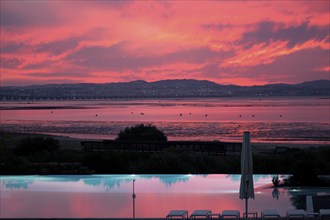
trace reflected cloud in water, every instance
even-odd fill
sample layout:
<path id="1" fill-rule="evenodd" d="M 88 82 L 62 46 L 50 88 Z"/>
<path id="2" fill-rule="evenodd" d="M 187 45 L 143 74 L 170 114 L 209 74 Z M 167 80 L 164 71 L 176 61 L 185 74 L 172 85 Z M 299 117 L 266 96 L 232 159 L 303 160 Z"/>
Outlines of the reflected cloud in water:
<path id="1" fill-rule="evenodd" d="M 112 189 L 116 187 L 120 187 L 123 183 L 129 183 L 133 181 L 133 180 L 150 179 L 156 179 L 167 187 L 169 187 L 179 182 L 186 182 L 190 180 L 191 175 L 120 175 L 110 176 L 107 175 L 103 176 L 94 176 L 91 178 L 84 178 L 83 181 L 86 185 L 90 185 L 96 187 L 103 187 L 106 191 L 110 191 Z"/>
<path id="2" fill-rule="evenodd" d="M 230 174 L 232 175 L 227 175 L 227 179 L 228 177 L 231 181 L 236 182 L 240 182 L 241 176 L 240 174 Z M 253 175 L 253 179 L 255 182 L 260 180 L 263 179 L 267 179 L 267 180 L 272 176 L 270 175 L 263 175 L 257 174 L 259 175 Z"/>
<path id="3" fill-rule="evenodd" d="M 11 189 L 28 189 L 29 185 L 33 183 L 34 182 L 30 180 L 26 180 L 21 179 L 17 180 L 1 180 L 1 189 L 3 185 L 4 188 Z"/>
<path id="4" fill-rule="evenodd" d="M 49 176 L 43 176 L 39 177 L 35 176 L 7 176 L 0 177 L 1 184 L 1 188 L 12 189 L 29 189 L 30 185 L 36 182 L 50 182 L 54 183 L 59 182 L 59 183 L 80 182 L 82 181 L 85 185 L 103 189 L 106 191 L 109 191 L 117 186 L 119 188 L 123 183 L 127 183 L 132 182 L 135 178 L 136 180 L 143 179 L 156 179 L 167 187 L 169 187 L 179 182 L 187 182 L 193 175 L 86 175 L 82 176 L 78 175 L 51 175 Z M 205 177 L 208 175 L 198 175 Z M 197 174 L 193 176 L 198 176 Z"/>
<path id="5" fill-rule="evenodd" d="M 158 176 L 155 178 L 159 178 L 160 182 L 161 182 L 166 185 L 165 186 L 169 187 L 179 182 L 185 182 L 189 181 L 189 180 L 191 177 L 191 175 L 181 175 L 177 176 L 169 175 L 161 175 L 163 176 Z"/>
<path id="6" fill-rule="evenodd" d="M 190 181 L 192 177 L 197 178 L 201 178 L 203 179 L 208 177 L 208 175 L 191 175 L 187 174 L 185 175 L 60 175 L 38 176 L 4 176 L 0 177 L 0 181 L 2 182 L 2 188 L 11 189 L 29 189 L 30 185 L 36 182 L 41 183 L 49 182 L 54 183 L 60 183 L 81 182 L 85 185 L 94 187 L 106 191 L 110 191 L 115 188 L 120 188 L 123 184 L 127 184 L 134 180 L 157 180 L 166 187 L 171 187 L 178 183 L 186 183 Z M 261 181 L 266 183 L 264 184 L 269 184 L 268 180 L 271 179 L 271 175 L 254 175 L 253 177 L 255 182 Z M 235 183 L 239 183 L 240 179 L 240 174 L 234 174 L 232 175 L 225 175 L 225 178 Z M 267 180 L 266 182 L 262 180 Z"/>
<path id="7" fill-rule="evenodd" d="M 135 178 L 135 193 L 137 194 L 136 205 L 137 216 L 142 218 L 147 217 L 164 217 L 170 209 L 185 209 L 190 212 L 196 209 L 209 209 L 216 212 L 226 209 L 235 209 L 243 211 L 244 207 L 243 201 L 239 199 L 238 194 L 240 175 L 219 175 L 107 175 L 41 176 L 0 176 L 1 190 L 1 210 L 6 210 L 1 217 L 21 217 L 42 218 L 46 217 L 63 218 L 87 218 L 130 217 L 132 208 L 132 183 Z M 307 195 L 315 195 L 321 193 L 326 193 L 330 195 L 330 189 L 310 188 L 272 188 L 272 175 L 254 175 L 256 192 L 256 199 L 250 201 L 251 210 L 260 211 L 274 206 L 283 216 L 288 209 L 299 208 Z"/>

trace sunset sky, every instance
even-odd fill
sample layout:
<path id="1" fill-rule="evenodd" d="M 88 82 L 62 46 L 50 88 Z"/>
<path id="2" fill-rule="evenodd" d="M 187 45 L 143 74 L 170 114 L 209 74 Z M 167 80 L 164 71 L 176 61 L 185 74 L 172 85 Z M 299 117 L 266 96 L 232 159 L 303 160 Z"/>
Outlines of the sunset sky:
<path id="1" fill-rule="evenodd" d="M 329 1 L 212 1 L 54 1 L 11 1 L 1 0 L 1 68 L 1 86 L 61 83 L 92 83 L 123 82 L 137 80 L 155 81 L 165 79 L 192 79 L 209 80 L 222 84 L 255 85 L 270 83 L 293 83 L 321 79 L 330 79 L 330 61 Z"/>

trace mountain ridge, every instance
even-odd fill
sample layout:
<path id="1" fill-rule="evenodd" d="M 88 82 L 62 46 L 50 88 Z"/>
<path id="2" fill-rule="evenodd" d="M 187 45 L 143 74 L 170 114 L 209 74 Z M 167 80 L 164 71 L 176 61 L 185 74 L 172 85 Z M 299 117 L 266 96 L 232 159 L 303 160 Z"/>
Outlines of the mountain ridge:
<path id="1" fill-rule="evenodd" d="M 95 83 L 59 83 L 41 84 L 37 84 L 21 86 L 0 86 L 0 88 L 6 88 L 10 87 L 12 88 L 25 87 L 46 86 L 55 85 L 53 86 L 60 85 L 101 85 L 122 84 L 129 84 L 142 83 L 146 84 L 164 82 L 176 82 L 174 81 L 183 82 L 187 81 L 198 82 L 206 82 L 218 85 L 225 86 L 249 87 L 259 86 L 280 85 L 303 85 L 307 84 L 324 83 L 330 83 L 330 80 L 323 79 L 307 81 L 299 83 L 291 83 L 293 84 L 285 83 L 278 83 L 270 84 L 258 85 L 244 86 L 233 84 L 219 84 L 215 82 L 207 80 L 201 80 L 193 79 L 187 78 L 189 79 L 169 79 L 154 81 L 150 81 L 150 82 L 143 80 L 136 80 L 125 82 L 115 82 Z"/>
<path id="2" fill-rule="evenodd" d="M 323 80 L 325 79 L 304 82 L 296 84 L 287 84 L 281 83 L 250 86 L 226 85 L 218 84 L 214 82 L 206 80 L 184 79 L 169 79 L 151 82 L 139 80 L 128 82 L 104 83 L 87 83 L 65 84 L 52 84 L 24 86 L 10 86 L 0 87 L 0 99 L 11 99 L 14 97 L 44 99 L 57 99 L 96 98 L 114 98 L 118 97 L 137 98 L 155 98 L 178 97 L 224 97 L 247 96 L 330 96 L 330 80 Z"/>

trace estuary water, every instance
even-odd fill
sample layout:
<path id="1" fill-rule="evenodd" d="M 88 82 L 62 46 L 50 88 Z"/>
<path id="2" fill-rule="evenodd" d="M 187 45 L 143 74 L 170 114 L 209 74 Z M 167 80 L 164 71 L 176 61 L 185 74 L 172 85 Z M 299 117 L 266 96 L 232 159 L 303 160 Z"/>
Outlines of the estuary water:
<path id="1" fill-rule="evenodd" d="M 78 138 L 97 139 L 114 139 L 121 129 L 141 123 L 155 125 L 167 135 L 169 140 L 204 140 L 241 141 L 243 131 L 250 131 L 254 142 L 293 143 L 322 144 L 330 144 L 330 97 L 271 97 L 269 98 L 207 98 L 185 99 L 167 99 L 155 100 L 151 99 L 137 100 L 80 100 L 56 101 L 52 100 L 40 101 L 6 101 L 1 103 L 1 130 L 15 132 L 38 133 L 61 135 Z"/>

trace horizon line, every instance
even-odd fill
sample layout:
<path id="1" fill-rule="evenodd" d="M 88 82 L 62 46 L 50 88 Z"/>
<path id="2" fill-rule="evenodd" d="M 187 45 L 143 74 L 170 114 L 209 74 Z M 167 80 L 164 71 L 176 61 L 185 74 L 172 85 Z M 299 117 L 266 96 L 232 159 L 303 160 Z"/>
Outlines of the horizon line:
<path id="1" fill-rule="evenodd" d="M 153 81 L 141 80 L 143 79 L 138 80 L 126 81 L 108 82 L 100 83 L 86 82 L 82 82 L 62 83 L 52 83 L 38 84 L 18 85 L 1 85 L 1 81 L 0 84 L 0 88 L 9 87 L 22 87 L 37 86 L 58 85 L 68 85 L 89 84 L 93 84 L 95 85 L 100 84 L 98 85 L 107 84 L 112 84 L 127 83 L 140 82 L 138 81 L 149 83 L 154 83 L 164 81 L 183 81 L 185 80 L 190 81 L 188 80 L 195 81 L 201 81 L 199 82 L 205 81 L 217 84 L 218 85 L 229 86 L 250 87 L 256 86 L 277 85 L 295 85 L 304 83 L 308 82 L 323 81 L 330 81 L 330 79 L 325 79 L 323 78 L 314 80 L 304 81 L 296 83 L 287 83 L 281 82 L 271 83 L 261 84 L 247 85 L 227 84 L 222 84 L 209 80 L 204 80 L 189 78 L 185 78 L 181 79 L 166 79 Z"/>

